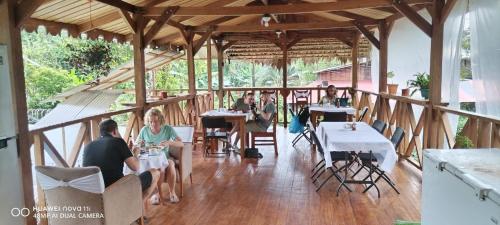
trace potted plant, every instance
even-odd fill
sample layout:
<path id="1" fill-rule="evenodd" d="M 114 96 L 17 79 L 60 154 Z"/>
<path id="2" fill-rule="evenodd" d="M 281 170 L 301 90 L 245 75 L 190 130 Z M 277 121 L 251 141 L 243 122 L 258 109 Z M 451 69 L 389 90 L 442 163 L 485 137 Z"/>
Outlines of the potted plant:
<path id="1" fill-rule="evenodd" d="M 399 84 L 395 84 L 391 82 L 390 84 L 387 84 L 389 94 L 394 95 L 397 93 L 398 85 Z M 387 73 L 387 77 L 390 79 L 392 79 L 395 75 L 396 74 L 392 71 L 391 71 Z"/>
<path id="2" fill-rule="evenodd" d="M 414 80 L 409 80 L 407 83 L 408 88 L 416 88 L 416 89 L 412 91 L 411 96 L 418 90 L 420 90 L 421 94 L 421 95 L 424 99 L 428 99 L 429 97 L 429 90 L 430 80 L 430 76 L 429 74 L 425 72 L 421 72 L 414 75 L 417 78 Z"/>
<path id="3" fill-rule="evenodd" d="M 455 144 L 454 148 L 463 149 L 469 149 L 474 147 L 474 145 L 470 139 L 466 136 L 462 134 L 457 134 L 455 138 Z"/>
<path id="4" fill-rule="evenodd" d="M 407 88 L 403 88 L 402 91 L 402 96 L 410 96 L 410 88 L 406 87 Z"/>

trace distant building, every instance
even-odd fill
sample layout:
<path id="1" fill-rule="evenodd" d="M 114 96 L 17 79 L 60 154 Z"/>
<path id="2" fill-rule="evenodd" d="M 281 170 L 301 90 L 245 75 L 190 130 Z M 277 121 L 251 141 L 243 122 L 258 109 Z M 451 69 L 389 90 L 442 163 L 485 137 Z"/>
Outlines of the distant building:
<path id="1" fill-rule="evenodd" d="M 347 81 L 351 83 L 352 69 L 352 63 L 328 68 L 316 72 L 317 76 L 317 80 L 322 82 L 324 81 L 329 83 L 327 84 L 334 84 L 338 81 L 342 83 Z M 371 62 L 369 61 L 367 62 L 363 62 L 359 64 L 358 77 L 358 81 L 371 81 Z"/>

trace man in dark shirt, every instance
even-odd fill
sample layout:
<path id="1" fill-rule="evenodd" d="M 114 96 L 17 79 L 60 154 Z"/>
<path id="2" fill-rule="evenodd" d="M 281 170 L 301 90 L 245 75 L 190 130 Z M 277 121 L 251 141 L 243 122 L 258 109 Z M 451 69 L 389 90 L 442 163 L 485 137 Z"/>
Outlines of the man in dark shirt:
<path id="1" fill-rule="evenodd" d="M 103 121 L 99 124 L 101 137 L 100 139 L 96 140 L 85 146 L 83 158 L 83 166 L 97 166 L 101 170 L 106 187 L 124 177 L 123 170 L 124 163 L 132 170 L 137 171 L 139 168 L 139 160 L 134 156 L 130 150 L 130 146 L 122 139 L 119 133 L 117 123 L 113 120 L 109 119 Z M 160 176 L 160 170 L 152 169 L 139 174 L 143 193 L 144 205 L 147 206 L 147 200 L 155 189 L 158 181 Z"/>

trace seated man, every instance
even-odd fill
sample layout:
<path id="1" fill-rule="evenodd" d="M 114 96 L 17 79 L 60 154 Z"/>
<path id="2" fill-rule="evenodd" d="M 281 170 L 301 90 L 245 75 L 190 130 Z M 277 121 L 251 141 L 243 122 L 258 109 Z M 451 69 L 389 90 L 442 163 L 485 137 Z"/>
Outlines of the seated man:
<path id="1" fill-rule="evenodd" d="M 231 108 L 232 110 L 245 112 L 245 113 L 250 111 L 250 107 L 254 102 L 255 101 L 254 97 L 254 93 L 247 93 L 242 97 L 237 99 L 235 103 L 233 104 Z"/>
<path id="2" fill-rule="evenodd" d="M 264 132 L 268 129 L 272 122 L 274 115 L 276 109 L 271 97 L 271 93 L 265 91 L 261 93 L 260 98 L 263 103 L 262 109 L 259 109 L 254 103 L 251 107 L 251 110 L 254 114 L 254 120 L 248 121 L 246 124 L 246 133 L 257 132 Z M 239 141 L 239 135 L 237 135 L 235 140 L 234 145 Z"/>
<path id="3" fill-rule="evenodd" d="M 95 166 L 99 167 L 102 173 L 104 181 L 106 187 L 124 177 L 123 170 L 124 161 L 131 170 L 137 171 L 140 166 L 138 158 L 135 157 L 130 150 L 130 146 L 122 139 L 119 133 L 117 123 L 113 120 L 109 119 L 101 122 L 99 125 L 101 135 L 100 139 L 96 140 L 85 146 L 83 158 L 83 166 Z M 154 169 L 143 172 L 139 176 L 143 193 L 143 199 L 145 210 L 147 205 L 147 201 L 155 189 L 155 185 L 158 181 L 160 176 L 160 171 Z"/>
<path id="4" fill-rule="evenodd" d="M 272 122 L 275 111 L 275 106 L 273 101 L 271 97 L 271 93 L 265 91 L 261 92 L 260 99 L 263 104 L 262 109 L 256 106 L 251 109 L 254 114 L 255 119 L 246 123 L 246 129 L 248 133 L 255 132 L 262 132 L 267 131 Z"/>

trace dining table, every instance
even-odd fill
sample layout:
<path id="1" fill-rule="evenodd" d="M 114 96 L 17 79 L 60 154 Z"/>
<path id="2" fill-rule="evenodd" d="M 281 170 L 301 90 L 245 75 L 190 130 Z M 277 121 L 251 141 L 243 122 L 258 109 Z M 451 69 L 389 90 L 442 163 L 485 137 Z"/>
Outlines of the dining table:
<path id="1" fill-rule="evenodd" d="M 350 126 L 353 122 L 321 122 L 316 130 L 317 134 L 325 149 L 325 158 L 327 168 L 332 166 L 332 162 L 330 154 L 326 154 L 328 152 L 337 151 L 360 152 L 367 153 L 371 152 L 377 160 L 380 168 L 388 173 L 395 167 L 398 157 L 392 142 L 365 122 L 356 122 L 356 128 L 354 131 Z"/>
<path id="2" fill-rule="evenodd" d="M 239 111 L 235 111 L 222 108 L 220 109 L 216 109 L 208 111 L 200 115 L 202 117 L 208 117 L 223 118 L 228 122 L 230 122 L 234 124 L 238 123 L 238 130 L 240 134 L 240 150 L 241 148 L 240 154 L 241 158 L 244 158 L 244 154 L 245 152 L 244 150 L 248 140 L 246 140 L 246 122 L 252 119 L 253 116 L 251 112 L 243 113 L 245 112 Z"/>
<path id="3" fill-rule="evenodd" d="M 139 162 L 139 169 L 135 171 L 131 170 L 125 163 L 123 170 L 123 173 L 126 175 L 130 174 L 134 174 L 138 175 L 148 170 L 153 169 L 159 169 L 163 171 L 167 168 L 169 163 L 168 162 L 167 158 L 164 152 L 160 150 L 156 147 L 139 147 L 141 148 L 141 152 L 138 156 Z M 155 149 L 151 152 L 150 149 Z"/>
<path id="4" fill-rule="evenodd" d="M 355 108 L 348 106 L 342 106 L 338 107 L 334 105 L 329 105 L 325 104 L 321 105 L 317 104 L 311 104 L 310 106 L 309 104 L 310 120 L 311 122 L 314 127 L 317 127 L 317 123 L 318 117 L 323 115 L 327 112 L 346 112 L 348 117 L 348 121 L 353 121 L 354 115 L 355 117 L 356 110 Z"/>

